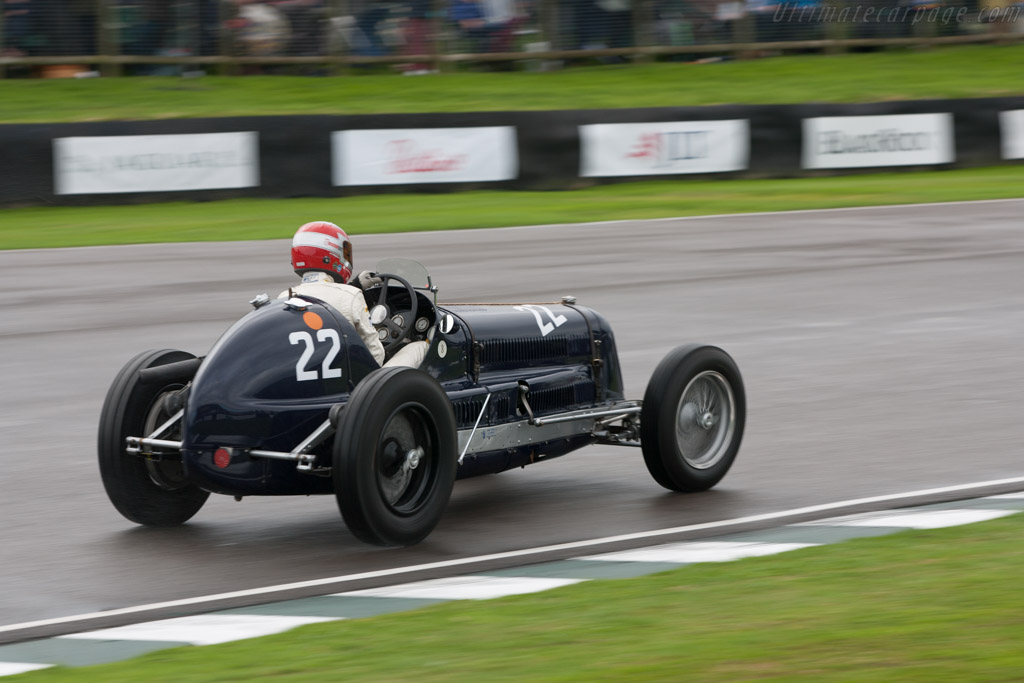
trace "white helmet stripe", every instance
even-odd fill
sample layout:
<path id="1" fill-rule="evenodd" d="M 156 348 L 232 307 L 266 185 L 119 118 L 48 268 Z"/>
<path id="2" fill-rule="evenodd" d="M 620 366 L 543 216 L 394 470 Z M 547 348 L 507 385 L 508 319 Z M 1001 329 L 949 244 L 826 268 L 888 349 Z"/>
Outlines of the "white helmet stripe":
<path id="1" fill-rule="evenodd" d="M 343 259 L 343 255 L 341 250 L 341 246 L 336 239 L 329 235 L 320 232 L 304 231 L 298 233 L 294 236 L 292 246 L 295 247 L 307 247 L 322 248 L 336 255 L 339 259 Z"/>

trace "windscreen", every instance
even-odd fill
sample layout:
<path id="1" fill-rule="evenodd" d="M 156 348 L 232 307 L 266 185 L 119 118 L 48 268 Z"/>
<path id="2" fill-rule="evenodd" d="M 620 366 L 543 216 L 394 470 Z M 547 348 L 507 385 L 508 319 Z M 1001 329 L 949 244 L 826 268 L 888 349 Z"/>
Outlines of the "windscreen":
<path id="1" fill-rule="evenodd" d="M 397 275 L 405 279 L 415 288 L 428 288 L 430 285 L 428 272 L 424 266 L 418 262 L 406 259 L 396 258 L 390 258 L 379 261 L 376 267 L 376 272 Z"/>

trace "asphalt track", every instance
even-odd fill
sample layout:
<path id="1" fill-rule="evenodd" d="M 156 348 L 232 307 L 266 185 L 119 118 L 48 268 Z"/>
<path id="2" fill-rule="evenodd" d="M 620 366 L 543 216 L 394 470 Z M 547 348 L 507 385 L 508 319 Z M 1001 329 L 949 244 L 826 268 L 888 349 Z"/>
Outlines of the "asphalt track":
<path id="1" fill-rule="evenodd" d="M 1024 436 L 1024 200 L 382 236 L 356 236 L 357 268 L 387 256 L 415 257 L 429 267 L 446 301 L 547 301 L 569 293 L 608 316 L 614 323 L 629 395 L 640 398 L 653 367 L 671 347 L 691 340 L 719 344 L 735 357 L 746 380 L 749 414 L 744 446 L 732 471 L 714 491 L 684 496 L 663 491 L 648 475 L 637 450 L 598 446 L 525 469 L 457 483 L 448 512 L 433 535 L 416 548 L 387 550 L 361 545 L 344 528 L 332 497 L 233 500 L 215 495 L 188 526 L 166 530 L 142 529 L 121 518 L 107 501 L 98 477 L 94 449 L 98 414 L 106 388 L 124 361 L 143 349 L 172 347 L 204 353 L 258 292 L 276 293 L 291 282 L 287 241 L 168 245 L 0 252 L 0 436 L 0 626 L 198 596 L 747 516 L 850 499 L 1024 475 L 1020 445 Z"/>

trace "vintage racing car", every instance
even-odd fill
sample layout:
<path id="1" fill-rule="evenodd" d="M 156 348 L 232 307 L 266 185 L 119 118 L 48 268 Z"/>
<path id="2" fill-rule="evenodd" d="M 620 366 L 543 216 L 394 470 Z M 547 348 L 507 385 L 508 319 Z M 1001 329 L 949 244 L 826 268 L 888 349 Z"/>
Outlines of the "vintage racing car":
<path id="1" fill-rule="evenodd" d="M 456 479 L 507 470 L 556 457 L 593 443 L 640 447 L 648 470 L 659 484 L 674 491 L 701 491 L 713 486 L 728 472 L 740 447 L 745 421 L 745 394 L 739 370 L 729 355 L 712 345 L 685 345 L 672 350 L 657 367 L 641 401 L 625 399 L 613 332 L 605 317 L 567 297 L 554 304 L 439 304 L 427 269 L 412 260 L 388 259 L 376 267 L 384 283 L 364 294 L 388 357 L 409 340 L 429 341 L 428 353 L 419 368 L 378 366 L 352 324 L 324 303 L 308 296 L 274 300 L 262 294 L 251 302 L 255 308 L 228 329 L 203 359 L 175 349 L 142 352 L 124 366 L 109 389 L 100 417 L 98 455 L 102 480 L 111 502 L 129 521 L 152 526 L 179 525 L 195 515 L 211 492 L 233 496 L 334 494 L 347 527 L 362 541 L 384 545 L 411 545 L 427 537 L 441 518 Z"/>

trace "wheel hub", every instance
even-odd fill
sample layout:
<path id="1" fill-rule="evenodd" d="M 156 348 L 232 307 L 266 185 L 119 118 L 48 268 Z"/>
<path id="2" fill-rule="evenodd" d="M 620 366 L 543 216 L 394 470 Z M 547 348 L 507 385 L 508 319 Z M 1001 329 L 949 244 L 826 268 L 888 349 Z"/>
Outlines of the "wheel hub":
<path id="1" fill-rule="evenodd" d="M 145 462 L 146 470 L 152 482 L 162 489 L 169 491 L 179 490 L 189 485 L 185 476 L 182 461 L 178 459 L 163 459 L 147 458 Z M 169 418 L 171 414 L 167 407 L 168 399 L 177 392 L 180 386 L 163 393 L 154 404 L 147 415 L 143 427 L 143 432 L 148 435 Z M 180 422 L 163 438 L 180 438 L 181 430 Z"/>
<path id="2" fill-rule="evenodd" d="M 681 455 L 688 465 L 697 469 L 706 469 L 715 465 L 728 451 L 734 427 L 735 399 L 732 389 L 725 377 L 717 372 L 709 370 L 698 374 L 684 388 L 679 405 L 676 432 L 676 442 Z"/>
<path id="3" fill-rule="evenodd" d="M 695 403 L 687 402 L 682 407 L 679 412 L 678 424 L 680 429 L 685 433 L 689 431 L 694 425 L 699 423 L 698 416 L 699 411 Z"/>
<path id="4" fill-rule="evenodd" d="M 430 463 L 428 456 L 429 448 L 423 441 L 417 415 L 414 411 L 398 411 L 386 425 L 379 453 L 378 472 L 378 482 L 385 501 L 388 505 L 402 507 L 412 504 L 410 496 L 415 497 L 425 475 L 429 477 Z"/>
<path id="5" fill-rule="evenodd" d="M 422 447 L 417 447 L 406 452 L 405 461 L 403 464 L 403 469 L 407 471 L 416 469 L 418 467 L 420 460 L 424 454 Z"/>

